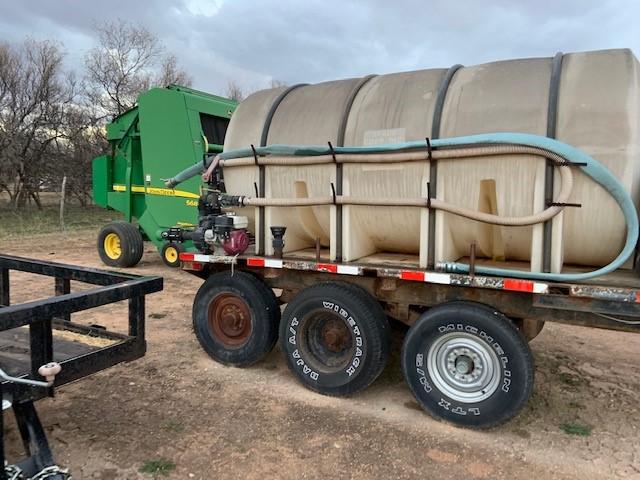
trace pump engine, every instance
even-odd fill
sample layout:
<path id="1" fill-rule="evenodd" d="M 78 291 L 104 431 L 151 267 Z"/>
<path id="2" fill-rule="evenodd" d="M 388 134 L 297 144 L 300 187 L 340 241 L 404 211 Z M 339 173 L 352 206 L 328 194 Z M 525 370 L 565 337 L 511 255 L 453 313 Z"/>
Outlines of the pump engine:
<path id="1" fill-rule="evenodd" d="M 223 254 L 218 250 L 222 249 L 226 255 L 235 255 L 244 253 L 250 244 L 250 238 L 247 230 L 248 224 L 248 217 L 236 215 L 231 212 L 223 212 L 222 208 L 240 205 L 233 196 L 229 196 L 217 190 L 209 190 L 201 195 L 198 202 L 199 224 L 193 229 L 185 229 L 178 227 L 174 227 L 162 233 L 162 237 L 167 241 L 180 243 L 186 240 L 192 240 L 196 248 L 203 253 L 210 254 Z"/>

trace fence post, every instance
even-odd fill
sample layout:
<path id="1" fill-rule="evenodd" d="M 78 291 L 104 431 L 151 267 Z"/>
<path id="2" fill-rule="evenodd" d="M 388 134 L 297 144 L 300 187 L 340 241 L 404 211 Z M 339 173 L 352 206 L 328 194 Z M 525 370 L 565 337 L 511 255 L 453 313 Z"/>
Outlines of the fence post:
<path id="1" fill-rule="evenodd" d="M 67 177 L 68 176 L 64 175 L 62 181 L 61 189 L 60 206 L 60 211 L 59 215 L 60 221 L 60 227 L 63 232 L 65 230 L 64 219 L 64 211 L 65 201 L 66 187 Z"/>

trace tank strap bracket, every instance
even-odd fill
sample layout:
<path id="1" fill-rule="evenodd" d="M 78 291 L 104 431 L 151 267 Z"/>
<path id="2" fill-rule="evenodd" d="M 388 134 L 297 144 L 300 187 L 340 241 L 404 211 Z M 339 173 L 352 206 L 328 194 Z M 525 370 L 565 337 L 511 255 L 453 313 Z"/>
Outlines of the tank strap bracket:
<path id="1" fill-rule="evenodd" d="M 337 164 L 337 161 L 335 151 L 331 141 L 328 141 L 327 143 L 329 147 L 330 151 L 333 161 L 334 164 Z"/>
<path id="2" fill-rule="evenodd" d="M 559 167 L 563 166 L 576 167 L 580 167 L 587 166 L 588 164 L 584 162 L 573 162 L 565 160 L 563 161 L 551 160 L 554 166 L 558 166 Z"/>
<path id="3" fill-rule="evenodd" d="M 255 148 L 253 144 L 251 144 L 251 149 L 253 153 L 254 158 L 254 162 L 257 167 L 258 165 L 258 156 Z"/>
<path id="4" fill-rule="evenodd" d="M 574 207 L 581 208 L 583 204 L 579 203 L 573 203 L 553 202 L 547 202 L 547 207 L 557 206 L 564 207 Z"/>
<path id="5" fill-rule="evenodd" d="M 432 162 L 433 158 L 432 157 L 432 146 L 429 137 L 426 137 L 427 154 L 428 156 L 427 158 L 429 162 Z"/>

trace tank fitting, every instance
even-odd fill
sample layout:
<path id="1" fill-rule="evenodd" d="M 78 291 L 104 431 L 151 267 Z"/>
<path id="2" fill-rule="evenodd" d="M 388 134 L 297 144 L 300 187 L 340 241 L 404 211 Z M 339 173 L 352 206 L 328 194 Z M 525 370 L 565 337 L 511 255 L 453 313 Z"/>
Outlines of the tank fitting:
<path id="1" fill-rule="evenodd" d="M 274 257 L 281 259 L 283 255 L 284 241 L 284 235 L 286 230 L 286 226 L 271 226 L 270 229 L 273 237 L 272 244 L 274 251 Z"/>

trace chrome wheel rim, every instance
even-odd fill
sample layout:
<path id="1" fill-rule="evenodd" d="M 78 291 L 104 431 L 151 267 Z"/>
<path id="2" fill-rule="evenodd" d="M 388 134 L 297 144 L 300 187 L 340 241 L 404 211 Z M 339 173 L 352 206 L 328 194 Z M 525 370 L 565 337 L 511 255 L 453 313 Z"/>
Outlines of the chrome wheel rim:
<path id="1" fill-rule="evenodd" d="M 444 335 L 436 340 L 429 349 L 427 356 L 427 364 L 430 375 L 436 388 L 453 400 L 463 403 L 477 403 L 490 397 L 498 388 L 501 376 L 501 366 L 497 355 L 491 345 L 482 339 L 470 334 L 461 332 L 452 332 Z"/>

